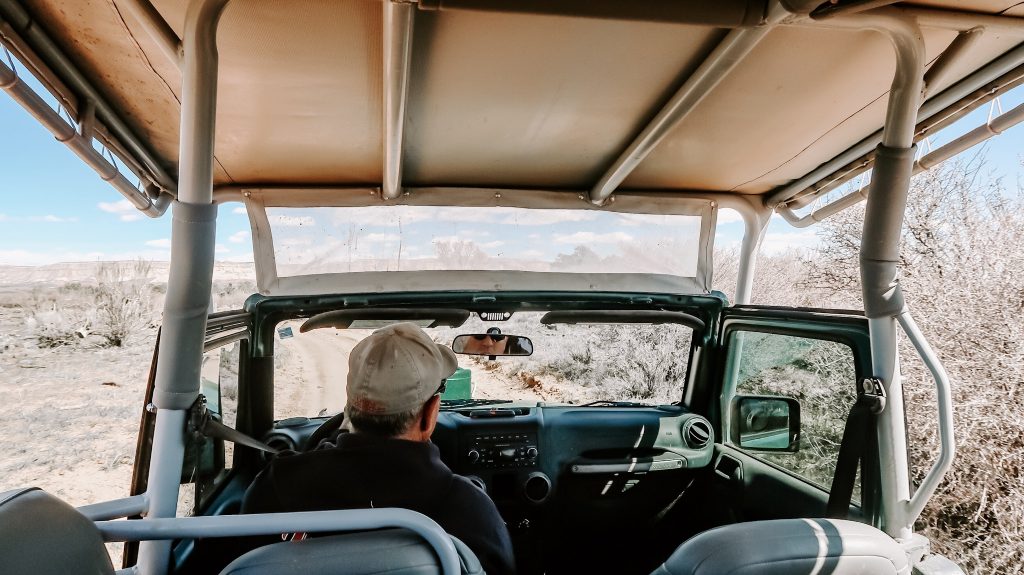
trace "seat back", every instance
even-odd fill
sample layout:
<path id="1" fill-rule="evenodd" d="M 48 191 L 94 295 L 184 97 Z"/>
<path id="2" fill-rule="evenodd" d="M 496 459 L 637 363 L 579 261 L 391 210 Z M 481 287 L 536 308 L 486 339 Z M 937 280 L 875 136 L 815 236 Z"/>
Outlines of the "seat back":
<path id="1" fill-rule="evenodd" d="M 888 535 L 870 526 L 847 520 L 813 519 L 785 519 L 734 524 L 706 531 L 685 542 L 651 575 L 853 575 L 909 575 L 911 571 L 905 551 Z"/>
<path id="2" fill-rule="evenodd" d="M 63 501 L 37 488 L 27 488 L 0 493 L 0 566 L 3 573 L 40 575 L 97 574 L 106 575 L 115 572 L 99 531 L 94 523 Z"/>
<path id="3" fill-rule="evenodd" d="M 367 575 L 371 574 L 440 575 L 442 571 L 437 557 L 432 547 L 418 535 L 405 529 L 388 529 L 378 531 L 353 533 L 271 544 L 246 553 L 227 566 L 220 575 L 299 575 Z M 471 550 L 456 538 L 452 537 L 460 559 L 461 572 L 466 575 L 482 575 L 484 570 Z"/>

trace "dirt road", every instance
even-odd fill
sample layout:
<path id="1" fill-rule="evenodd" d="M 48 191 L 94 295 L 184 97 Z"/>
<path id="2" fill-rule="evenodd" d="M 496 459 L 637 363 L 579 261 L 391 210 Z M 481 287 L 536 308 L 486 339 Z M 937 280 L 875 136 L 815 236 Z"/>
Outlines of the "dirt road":
<path id="1" fill-rule="evenodd" d="M 275 369 L 275 418 L 300 415 L 315 416 L 322 412 L 332 414 L 342 410 L 346 401 L 345 388 L 348 372 L 347 358 L 355 344 L 370 333 L 364 330 L 317 330 L 302 334 L 298 334 L 298 323 L 292 326 L 295 337 L 278 340 L 279 359 Z"/>

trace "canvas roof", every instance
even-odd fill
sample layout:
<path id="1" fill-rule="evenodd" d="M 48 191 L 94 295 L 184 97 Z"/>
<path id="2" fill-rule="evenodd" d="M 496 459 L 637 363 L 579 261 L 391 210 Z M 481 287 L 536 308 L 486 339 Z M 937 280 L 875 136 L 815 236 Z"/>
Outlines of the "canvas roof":
<path id="1" fill-rule="evenodd" d="M 580 191 L 590 188 L 732 28 L 761 21 L 766 2 L 731 0 L 689 17 L 684 10 L 697 2 L 637 2 L 520 2 L 424 0 L 416 6 L 402 153 L 403 187 L 475 187 Z M 380 186 L 383 176 L 386 147 L 383 2 L 376 0 L 232 0 L 223 14 L 218 33 L 220 57 L 215 153 L 217 186 Z M 708 94 L 625 179 L 619 190 L 708 191 L 765 195 L 803 176 L 880 129 L 895 65 L 890 41 L 877 32 L 816 26 L 805 16 L 776 27 Z M 17 5 L 54 40 L 173 178 L 177 171 L 182 74 L 130 10 L 133 0 L 0 0 L 0 14 L 18 31 L 10 6 Z M 1013 0 L 896 2 L 894 9 L 926 14 L 920 20 L 929 61 L 936 60 L 958 35 L 989 16 L 1001 16 L 958 58 L 928 95 L 937 94 L 1024 42 L 1024 7 Z M 178 37 L 182 36 L 187 2 L 153 0 L 153 6 Z M 546 12 L 590 12 L 584 16 L 526 12 L 532 6 Z M 70 109 L 75 107 L 76 90 L 65 87 Z"/>

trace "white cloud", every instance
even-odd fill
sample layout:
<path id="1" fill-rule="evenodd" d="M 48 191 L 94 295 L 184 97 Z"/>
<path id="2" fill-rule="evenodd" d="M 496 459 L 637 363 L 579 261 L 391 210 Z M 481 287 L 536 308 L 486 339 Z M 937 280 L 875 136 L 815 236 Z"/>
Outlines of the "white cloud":
<path id="1" fill-rule="evenodd" d="M 603 234 L 599 234 L 592 232 L 578 232 L 571 234 L 554 234 L 554 243 L 569 244 L 608 243 L 628 242 L 634 239 L 632 236 L 623 232 L 612 232 Z"/>
<path id="2" fill-rule="evenodd" d="M 49 252 L 32 252 L 25 250 L 0 250 L 0 265 L 34 266 L 65 262 L 96 261 L 102 259 L 112 259 L 102 252 L 78 252 L 62 250 Z"/>
<path id="3" fill-rule="evenodd" d="M 230 252 L 230 249 L 222 244 L 216 244 L 215 247 L 215 253 L 225 253 Z"/>
<path id="4" fill-rule="evenodd" d="M 25 221 L 34 222 L 55 223 L 74 222 L 78 221 L 78 217 L 62 217 L 50 214 L 39 216 L 17 217 L 11 217 L 4 214 L 0 214 L 0 222 L 9 221 Z"/>
<path id="5" fill-rule="evenodd" d="M 242 230 L 233 234 L 228 238 L 229 242 L 234 243 L 243 243 L 247 241 L 250 236 L 250 232 Z"/>
<path id="6" fill-rule="evenodd" d="M 171 248 L 171 238 L 160 238 L 162 239 L 151 240 L 144 242 L 146 246 L 154 247 L 159 248 Z"/>
<path id="7" fill-rule="evenodd" d="M 522 259 L 533 260 L 542 260 L 545 258 L 545 254 L 539 250 L 525 250 L 514 255 L 514 257 Z"/>
<path id="8" fill-rule="evenodd" d="M 307 246 L 312 245 L 314 239 L 307 237 L 299 237 L 297 238 L 285 238 L 279 241 L 275 241 L 275 245 L 279 244 L 282 246 L 292 247 L 301 246 Z"/>
<path id="9" fill-rule="evenodd" d="M 269 218 L 272 226 L 291 227 L 312 226 L 316 224 L 314 218 L 309 216 L 298 216 L 274 215 Z"/>
<path id="10" fill-rule="evenodd" d="M 505 244 L 505 242 L 500 240 L 496 240 L 489 242 L 479 244 L 480 247 L 484 249 L 491 249 L 499 247 Z"/>
<path id="11" fill-rule="evenodd" d="M 456 235 L 448 235 L 444 236 L 436 236 L 432 239 L 432 243 L 440 243 L 463 242 L 472 242 L 472 240 L 468 238 Z"/>
<path id="12" fill-rule="evenodd" d="M 115 202 L 100 202 L 97 208 L 105 212 L 117 215 L 121 221 L 129 222 L 138 220 L 142 218 L 142 214 L 137 210 L 133 204 L 126 199 Z"/>
<path id="13" fill-rule="evenodd" d="M 726 208 L 719 211 L 717 217 L 717 224 L 727 224 L 744 221 L 742 216 L 737 210 Z"/>
<path id="14" fill-rule="evenodd" d="M 357 240 L 361 242 L 380 243 L 393 243 L 399 241 L 400 237 L 396 234 L 386 233 L 371 233 L 364 236 L 359 236 Z"/>
<path id="15" fill-rule="evenodd" d="M 523 210 L 507 216 L 499 223 L 508 225 L 531 226 L 539 226 L 570 222 L 592 221 L 599 217 L 599 213 L 595 211 L 565 210 Z"/>
<path id="16" fill-rule="evenodd" d="M 241 207 L 236 207 L 232 209 L 232 213 L 234 214 L 241 215 L 248 215 L 247 209 L 243 206 L 239 206 Z"/>

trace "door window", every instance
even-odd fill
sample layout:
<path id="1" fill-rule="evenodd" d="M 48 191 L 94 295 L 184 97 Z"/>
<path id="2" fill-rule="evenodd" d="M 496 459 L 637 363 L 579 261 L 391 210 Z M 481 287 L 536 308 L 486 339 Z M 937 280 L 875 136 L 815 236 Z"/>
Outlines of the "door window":
<path id="1" fill-rule="evenodd" d="M 797 399 L 801 405 L 799 450 L 795 452 L 759 452 L 753 455 L 776 465 L 827 490 L 831 486 L 847 417 L 856 399 L 856 371 L 853 350 L 846 344 L 825 340 L 772 333 L 737 331 L 732 333 L 729 344 L 732 372 L 735 378 L 735 394 L 781 396 Z M 859 501 L 859 477 L 854 496 Z"/>
<path id="2" fill-rule="evenodd" d="M 182 484 L 179 490 L 178 516 L 191 516 L 197 508 L 197 500 L 201 504 L 227 474 L 231 467 L 233 456 L 233 443 L 213 439 L 192 437 L 188 442 L 182 472 Z M 201 373 L 201 393 L 206 397 L 208 410 L 223 424 L 234 428 L 236 423 L 240 357 L 242 341 L 204 352 Z"/>

